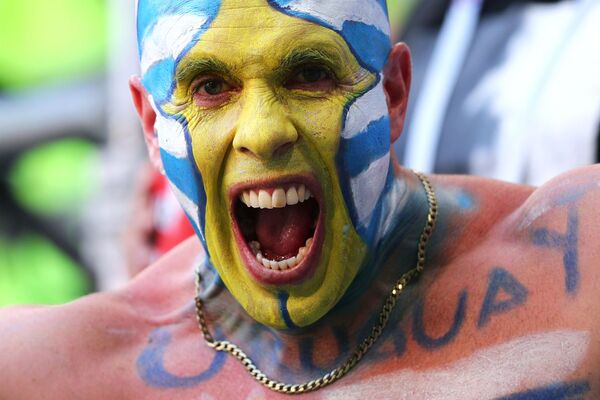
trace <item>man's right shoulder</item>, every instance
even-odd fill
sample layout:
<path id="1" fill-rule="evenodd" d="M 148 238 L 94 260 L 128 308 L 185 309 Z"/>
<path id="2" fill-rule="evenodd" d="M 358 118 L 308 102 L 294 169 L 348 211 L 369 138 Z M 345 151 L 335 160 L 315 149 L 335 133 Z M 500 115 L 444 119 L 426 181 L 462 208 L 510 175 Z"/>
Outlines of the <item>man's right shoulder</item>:
<path id="1" fill-rule="evenodd" d="M 72 375 L 74 371 L 80 371 L 139 344 L 136 342 L 146 340 L 148 332 L 168 316 L 187 306 L 194 289 L 194 261 L 202 254 L 199 245 L 190 241 L 172 251 L 122 288 L 111 292 L 93 294 L 64 305 L 54 306 L 23 306 L 0 309 L 0 399 L 40 398 L 40 388 L 52 388 Z M 49 395 L 45 398 L 55 398 Z"/>
<path id="2" fill-rule="evenodd" d="M 0 399 L 40 398 L 40 388 L 48 388 L 48 394 L 52 393 L 57 384 L 75 371 L 80 371 L 86 360 L 92 360 L 107 350 L 106 332 L 127 329 L 134 329 L 135 325 L 124 316 L 133 315 L 124 302 L 111 294 L 94 294 L 65 305 L 55 306 L 31 306 L 0 309 L 0 372 Z M 53 395 L 47 396 L 51 400 Z"/>

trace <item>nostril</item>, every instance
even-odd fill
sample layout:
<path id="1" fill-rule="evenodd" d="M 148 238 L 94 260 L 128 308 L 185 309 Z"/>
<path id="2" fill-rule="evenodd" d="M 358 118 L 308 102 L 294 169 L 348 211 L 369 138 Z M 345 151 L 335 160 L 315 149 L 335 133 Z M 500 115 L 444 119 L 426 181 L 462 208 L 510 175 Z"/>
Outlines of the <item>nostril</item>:
<path id="1" fill-rule="evenodd" d="M 238 147 L 237 150 L 238 151 L 245 155 L 259 158 L 266 159 L 274 157 L 279 157 L 284 155 L 292 150 L 294 143 L 288 142 L 280 145 L 274 149 L 269 150 L 271 151 L 266 150 L 264 153 L 258 149 L 254 151 L 247 147 Z"/>
<path id="2" fill-rule="evenodd" d="M 240 149 L 239 147 L 239 151 L 244 154 L 247 155 L 253 155 L 254 153 L 252 151 L 245 147 L 241 147 Z"/>

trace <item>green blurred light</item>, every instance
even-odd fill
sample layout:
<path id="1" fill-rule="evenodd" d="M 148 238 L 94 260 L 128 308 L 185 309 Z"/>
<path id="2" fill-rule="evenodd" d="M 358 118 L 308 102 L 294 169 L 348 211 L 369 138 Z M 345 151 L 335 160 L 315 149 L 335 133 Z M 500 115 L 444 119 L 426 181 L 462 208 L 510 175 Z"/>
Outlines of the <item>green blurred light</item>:
<path id="1" fill-rule="evenodd" d="M 85 274 L 74 262 L 53 245 L 39 236 L 28 235 L 20 238 L 8 240 L 0 238 L 0 307 L 21 304 L 61 304 L 75 299 L 89 293 L 90 285 Z"/>
<path id="2" fill-rule="evenodd" d="M 106 30 L 107 9 L 105 0 L 0 0 L 0 88 L 17 89 L 57 79 L 69 78 L 87 74 L 100 69 L 104 62 L 107 47 Z"/>
<path id="3" fill-rule="evenodd" d="M 94 168 L 97 151 L 94 145 L 83 139 L 63 139 L 31 150 L 24 154 L 15 164 L 9 174 L 8 180 L 14 196 L 20 204 L 31 211 L 44 215 L 55 215 L 66 212 L 71 213 L 82 205 L 94 188 Z"/>

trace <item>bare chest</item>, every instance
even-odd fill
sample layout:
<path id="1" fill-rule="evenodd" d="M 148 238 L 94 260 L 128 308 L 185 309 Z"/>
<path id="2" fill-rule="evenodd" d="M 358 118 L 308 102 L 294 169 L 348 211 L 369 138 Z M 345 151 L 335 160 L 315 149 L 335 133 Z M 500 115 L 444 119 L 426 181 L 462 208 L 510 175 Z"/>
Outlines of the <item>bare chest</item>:
<path id="1" fill-rule="evenodd" d="M 356 369 L 338 382 L 319 391 L 301 396 L 308 399 L 499 399 L 594 399 L 600 396 L 598 361 L 600 357 L 599 328 L 597 321 L 595 254 L 586 244 L 577 215 L 571 214 L 548 225 L 537 224 L 516 240 L 494 240 L 444 265 L 432 265 L 430 273 L 402 297 L 383 335 Z M 131 349 L 127 362 L 128 373 L 123 375 L 124 384 L 117 388 L 106 386 L 113 398 L 186 399 L 208 400 L 227 399 L 283 399 L 289 397 L 272 392 L 255 382 L 241 364 L 228 354 L 215 352 L 206 347 L 195 322 L 180 326 L 166 326 L 150 330 L 143 342 Z M 361 323 L 355 336 L 333 325 L 320 336 L 299 341 L 292 351 L 277 337 L 257 328 L 244 350 L 270 377 L 288 383 L 296 383 L 321 376 L 341 364 L 369 333 L 374 323 L 375 315 Z M 281 363 L 283 351 L 287 355 Z"/>
<path id="2" fill-rule="evenodd" d="M 567 239 L 549 246 L 542 238 L 553 233 L 539 232 L 539 245 L 526 252 L 519 246 L 485 250 L 489 255 L 489 262 L 480 258 L 459 260 L 463 264 L 449 265 L 430 282 L 425 281 L 401 300 L 383 335 L 356 369 L 337 383 L 319 391 L 303 396 L 308 399 L 483 399 L 592 399 L 600 395 L 600 380 L 596 369 L 599 356 L 597 325 L 590 316 L 589 290 L 593 290 L 593 282 L 589 282 L 584 253 L 571 256 Z M 160 328 L 151 332 L 146 344 L 137 350 L 132 364 L 134 385 L 147 398 L 218 400 L 222 399 L 276 399 L 288 397 L 272 392 L 256 383 L 240 363 L 228 354 L 215 352 L 205 346 L 199 331 L 180 332 L 176 329 Z M 321 337 L 302 340 L 283 364 L 277 361 L 286 344 L 266 331 L 256 331 L 259 340 L 243 348 L 261 368 L 275 379 L 290 383 L 300 383 L 308 370 L 313 379 L 338 366 L 369 332 L 374 319 L 367 319 L 356 338 L 333 326 Z"/>

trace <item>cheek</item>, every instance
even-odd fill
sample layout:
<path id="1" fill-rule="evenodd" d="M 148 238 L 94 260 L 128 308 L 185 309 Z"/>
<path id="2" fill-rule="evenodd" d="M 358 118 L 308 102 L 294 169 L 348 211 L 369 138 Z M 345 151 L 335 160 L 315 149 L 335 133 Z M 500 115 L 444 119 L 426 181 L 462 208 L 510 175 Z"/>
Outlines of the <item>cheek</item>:
<path id="1" fill-rule="evenodd" d="M 223 161 L 230 150 L 233 139 L 233 129 L 235 125 L 235 113 L 231 110 L 225 110 L 211 115 L 204 115 L 197 111 L 190 112 L 189 124 L 189 128 L 191 139 L 191 145 L 195 162 L 199 171 L 203 177 L 207 188 L 207 193 L 214 193 L 211 189 L 215 189 L 218 184 L 217 180 L 220 175 L 224 165 Z"/>
<path id="2" fill-rule="evenodd" d="M 293 118 L 300 131 L 304 133 L 304 138 L 309 141 L 311 145 L 324 155 L 334 157 L 338 149 L 342 125 L 344 110 L 344 103 L 339 99 L 326 99 L 328 100 L 316 101 L 309 103 L 292 103 L 289 108 L 292 112 Z"/>

